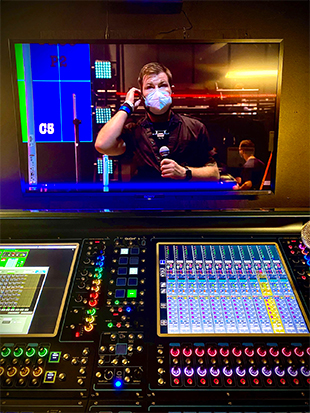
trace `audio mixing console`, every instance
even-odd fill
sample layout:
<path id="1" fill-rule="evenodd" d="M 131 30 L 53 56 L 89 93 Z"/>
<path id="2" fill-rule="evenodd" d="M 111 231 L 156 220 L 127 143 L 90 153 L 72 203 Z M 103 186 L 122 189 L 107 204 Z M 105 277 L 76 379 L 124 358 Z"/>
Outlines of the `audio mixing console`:
<path id="1" fill-rule="evenodd" d="M 110 230 L 100 236 L 72 242 L 8 242 L 0 244 L 0 321 L 1 337 L 0 378 L 2 391 L 0 412 L 14 412 L 188 412 L 308 412 L 309 406 L 310 369 L 309 318 L 310 253 L 298 236 L 276 236 L 254 237 L 213 236 L 203 237 L 138 234 L 124 235 Z"/>

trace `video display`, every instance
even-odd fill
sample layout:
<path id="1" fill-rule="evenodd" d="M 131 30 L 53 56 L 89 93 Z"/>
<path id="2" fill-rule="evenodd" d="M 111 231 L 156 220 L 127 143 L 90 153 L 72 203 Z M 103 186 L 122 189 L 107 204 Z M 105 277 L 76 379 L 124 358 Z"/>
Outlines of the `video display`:
<path id="1" fill-rule="evenodd" d="M 309 334 L 309 323 L 279 251 L 275 243 L 266 244 L 200 243 L 157 243 L 157 286 L 158 328 L 157 332 L 159 336 L 244 335 L 298 335 Z"/>
<path id="2" fill-rule="evenodd" d="M 235 191 L 241 188 L 241 181 L 249 165 L 239 149 L 241 142 L 251 141 L 254 149 L 256 170 L 250 187 L 245 186 L 243 190 L 274 192 L 278 128 L 278 118 L 282 63 L 282 46 L 280 41 L 250 40 L 205 42 L 187 41 L 61 41 L 41 40 L 37 42 L 11 41 L 12 71 L 16 102 L 22 190 L 26 193 L 81 192 L 130 192 L 150 190 L 159 191 Z M 205 126 L 208 137 L 208 153 L 219 169 L 219 179 L 214 182 L 207 179 L 191 180 L 165 179 L 151 180 L 146 176 L 145 181 L 135 181 L 142 158 L 135 153 L 113 156 L 102 154 L 95 149 L 96 138 L 99 132 L 119 110 L 125 99 L 127 91 L 133 87 L 140 88 L 137 79 L 141 68 L 149 62 L 160 62 L 172 72 L 172 111 L 175 115 L 184 116 L 197 120 Z M 182 151 L 169 131 L 154 130 L 157 138 L 163 136 L 167 141 L 155 143 L 161 147 L 169 146 L 168 159 L 178 160 L 177 151 Z M 125 126 L 139 122 L 146 116 L 145 106 L 141 101 L 135 111 L 129 115 Z M 154 146 L 152 168 L 158 173 L 161 161 Z M 196 167 L 193 157 L 187 160 L 182 158 L 181 166 Z M 207 148 L 202 148 L 197 155 L 201 155 Z"/>
<path id="3" fill-rule="evenodd" d="M 73 270 L 78 250 L 78 244 L 0 244 L 0 334 L 14 336 L 54 336 L 57 332 Z"/>

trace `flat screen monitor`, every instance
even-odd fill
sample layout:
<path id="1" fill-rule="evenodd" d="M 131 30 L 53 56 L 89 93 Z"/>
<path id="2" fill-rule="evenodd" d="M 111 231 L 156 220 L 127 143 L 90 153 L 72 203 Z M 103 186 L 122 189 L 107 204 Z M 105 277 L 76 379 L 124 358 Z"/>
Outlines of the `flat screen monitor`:
<path id="1" fill-rule="evenodd" d="M 157 300 L 158 322 L 157 332 L 159 336 L 240 336 L 245 334 L 251 336 L 296 336 L 309 334 L 309 321 L 276 243 L 251 244 L 239 243 L 200 243 L 158 242 L 157 247 Z"/>
<path id="2" fill-rule="evenodd" d="M 48 40 L 11 41 L 11 53 L 12 73 L 16 104 L 21 183 L 23 194 L 80 193 L 101 193 L 108 197 L 120 193 L 130 195 L 140 193 L 182 193 L 186 196 L 190 194 L 215 192 L 232 196 L 236 195 L 236 178 L 242 176 L 245 159 L 240 156 L 239 147 L 241 141 L 251 140 L 255 147 L 255 156 L 263 163 L 257 181 L 245 194 L 273 194 L 275 189 L 279 105 L 282 70 L 282 42 L 278 40 L 167 41 L 151 40 L 67 40 L 58 41 Z M 137 166 L 133 158 L 103 155 L 96 151 L 94 144 L 99 131 L 117 112 L 124 101 L 127 91 L 132 87 L 139 87 L 137 80 L 141 66 L 153 61 L 161 63 L 170 69 L 173 79 L 172 109 L 174 113 L 197 119 L 207 127 L 212 158 L 217 163 L 220 173 L 220 182 L 173 180 L 161 179 L 157 182 L 134 182 Z M 145 108 L 141 103 L 132 115 L 128 117 L 128 122 L 138 122 L 145 114 Z"/>
<path id="3" fill-rule="evenodd" d="M 73 243 L 46 244 L 42 243 L 34 244 L 0 244 L 0 336 L 18 336 L 37 337 L 56 336 L 68 291 L 78 251 L 79 244 Z"/>

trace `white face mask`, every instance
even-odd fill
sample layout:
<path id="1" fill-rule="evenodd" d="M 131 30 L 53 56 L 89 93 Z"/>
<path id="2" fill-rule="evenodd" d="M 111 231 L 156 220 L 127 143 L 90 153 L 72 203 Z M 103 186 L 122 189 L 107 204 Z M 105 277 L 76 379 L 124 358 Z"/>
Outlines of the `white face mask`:
<path id="1" fill-rule="evenodd" d="M 172 99 L 170 93 L 167 91 L 163 91 L 158 89 L 154 89 L 149 93 L 145 99 L 145 105 L 148 109 L 149 107 L 150 112 L 156 115 L 160 115 L 164 113 L 168 110 L 172 103 Z"/>

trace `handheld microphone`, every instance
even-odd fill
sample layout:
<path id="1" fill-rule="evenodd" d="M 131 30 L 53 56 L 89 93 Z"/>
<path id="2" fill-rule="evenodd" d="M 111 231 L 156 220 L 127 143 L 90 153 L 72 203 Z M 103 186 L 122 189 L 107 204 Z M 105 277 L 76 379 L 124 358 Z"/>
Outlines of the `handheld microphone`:
<path id="1" fill-rule="evenodd" d="M 160 146 L 159 153 L 162 159 L 166 158 L 168 157 L 170 153 L 170 149 L 166 146 L 162 146 L 161 148 Z"/>

